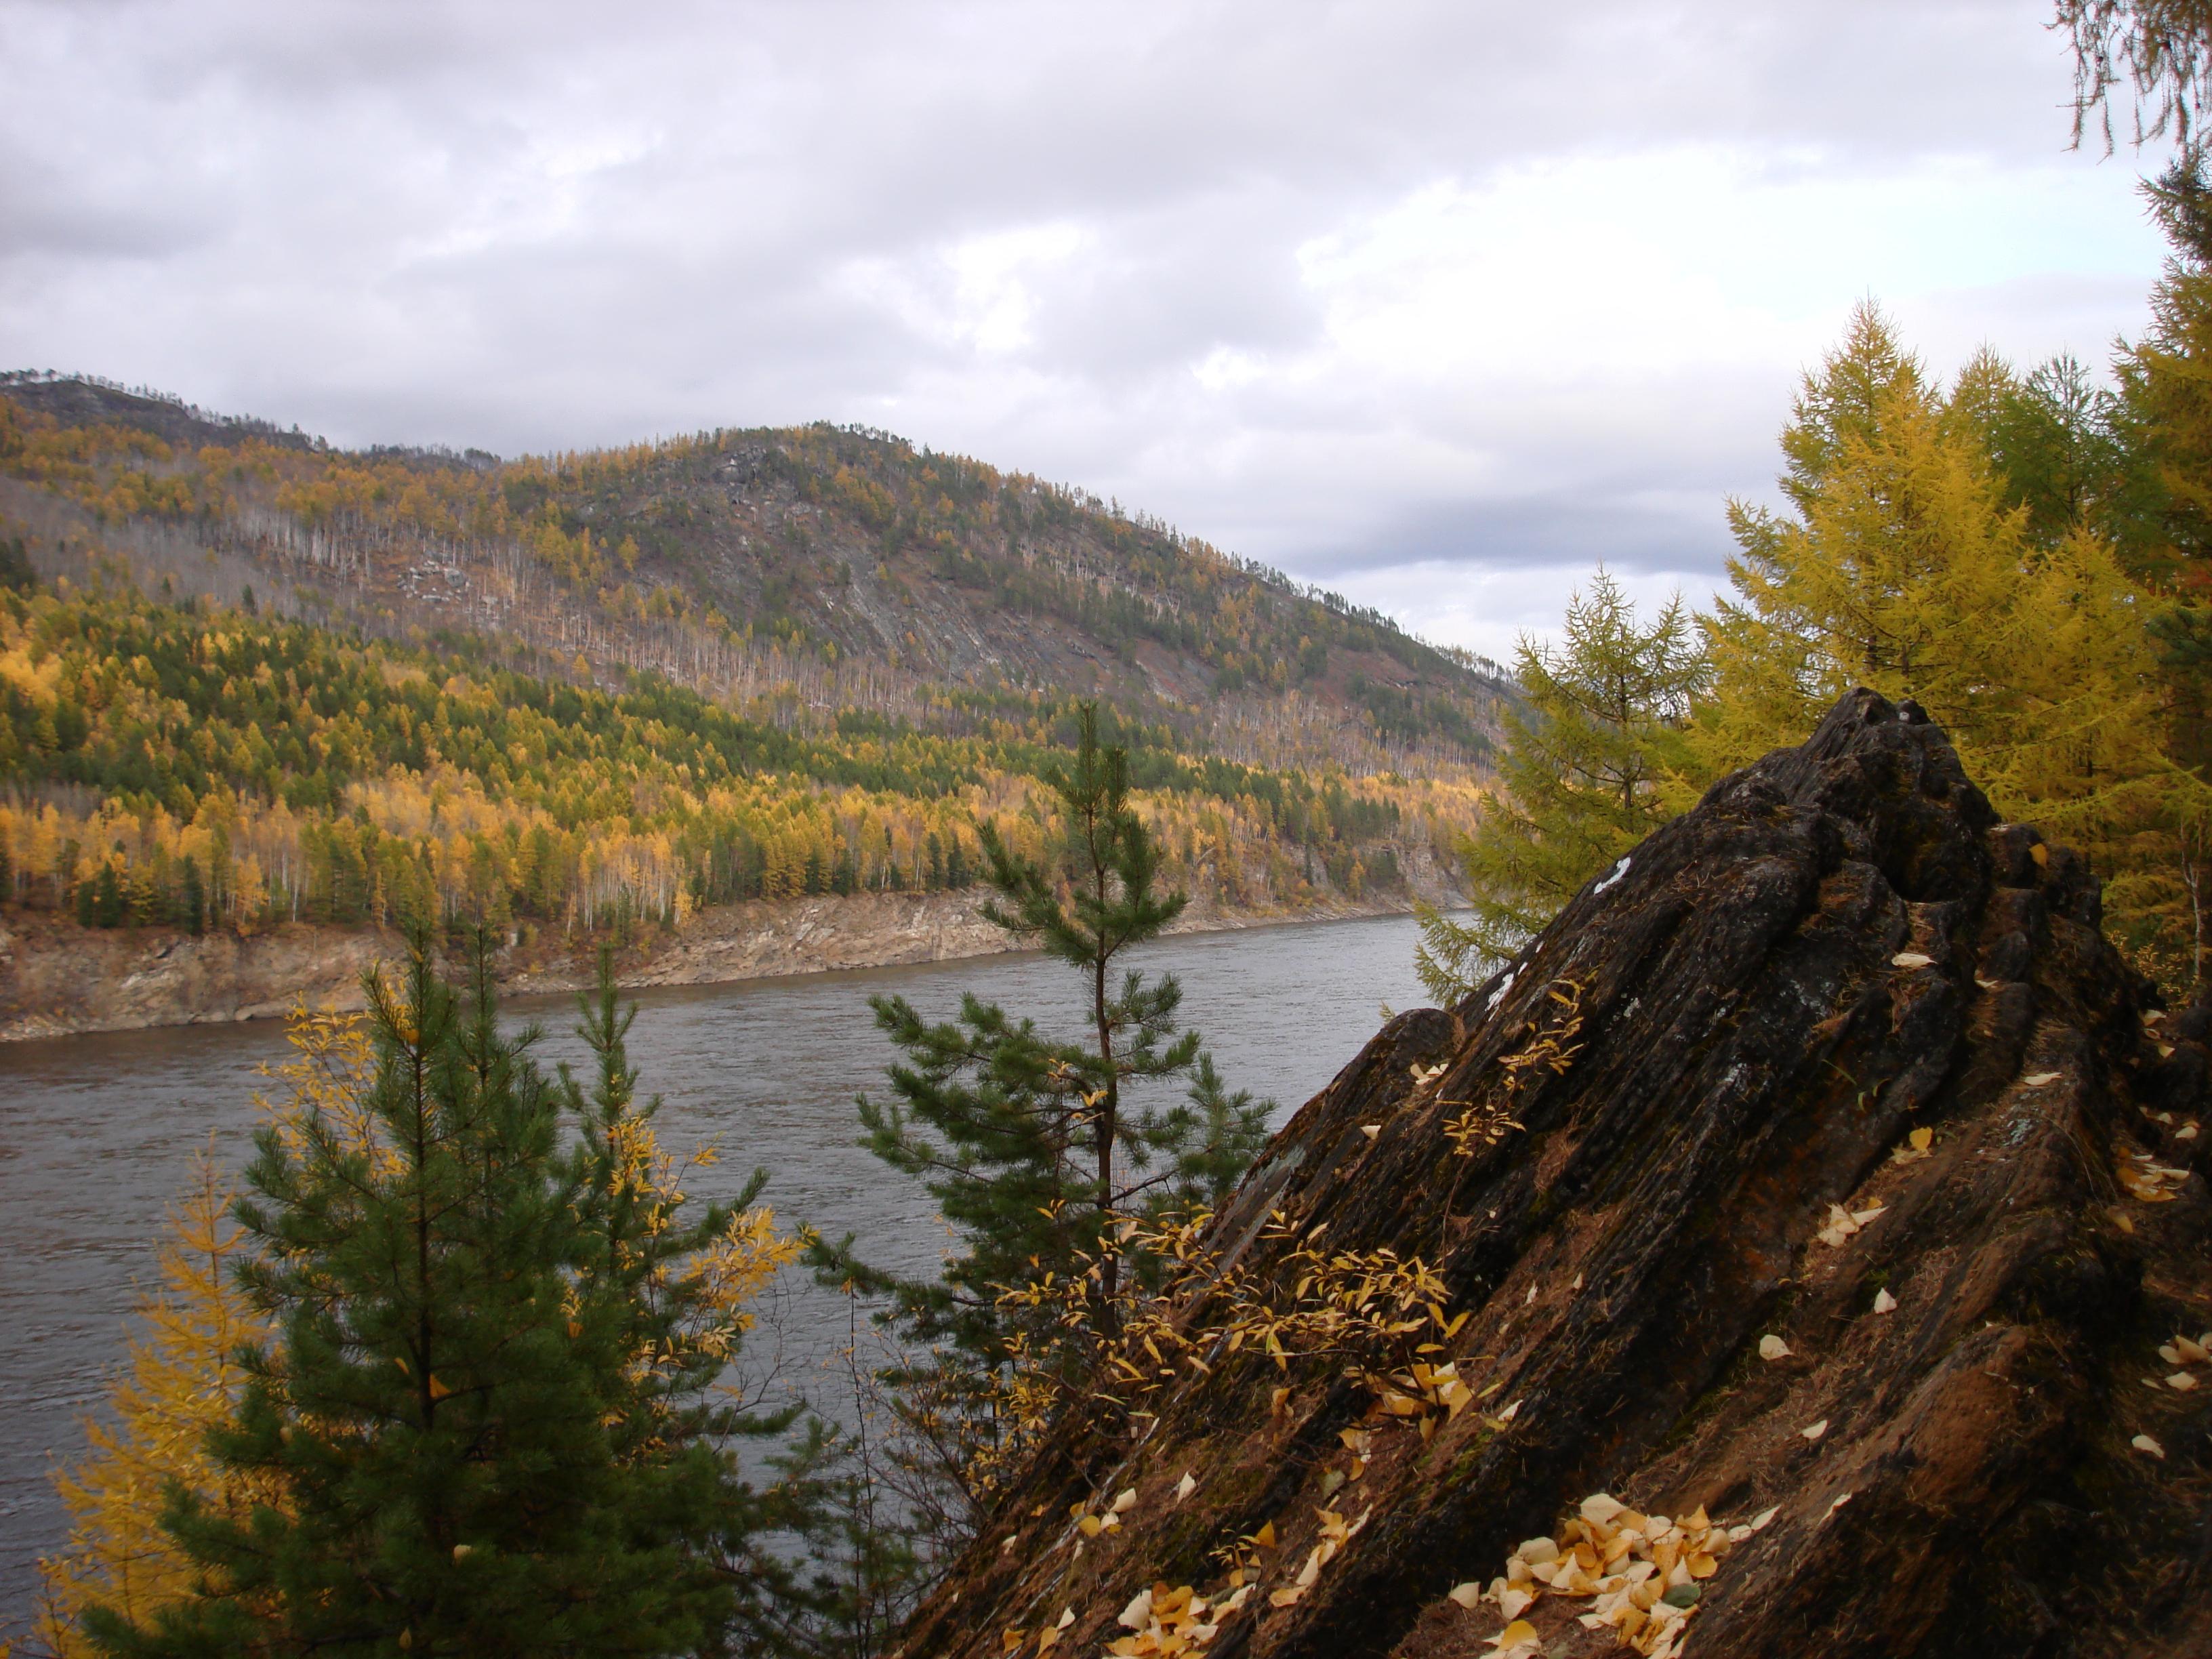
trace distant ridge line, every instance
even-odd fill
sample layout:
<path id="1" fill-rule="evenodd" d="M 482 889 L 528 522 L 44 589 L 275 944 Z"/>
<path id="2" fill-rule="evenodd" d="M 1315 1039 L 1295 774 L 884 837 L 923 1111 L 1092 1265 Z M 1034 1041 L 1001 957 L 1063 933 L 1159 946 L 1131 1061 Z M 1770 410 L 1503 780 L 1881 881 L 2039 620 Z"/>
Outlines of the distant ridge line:
<path id="1" fill-rule="evenodd" d="M 483 471 L 507 463 L 508 458 L 474 447 L 459 452 L 446 445 L 373 444 L 350 453 L 320 434 L 306 432 L 296 422 L 287 429 L 265 418 L 212 412 L 174 392 L 142 384 L 131 385 L 88 372 L 48 369 L 0 370 L 0 393 L 15 387 L 72 384 L 163 406 L 199 424 L 249 434 L 291 441 L 315 452 L 416 458 Z M 1082 486 L 1037 479 L 1036 483 L 1094 512 L 1125 520 L 1181 548 L 1196 540 L 1250 578 L 1281 592 L 1315 603 L 1342 617 L 1389 630 L 1507 686 L 1515 683 L 1512 671 L 1481 653 L 1434 641 L 1374 606 L 1358 605 L 1339 592 L 1298 579 L 1264 561 L 1212 547 L 1146 511 L 1127 512 L 1117 499 L 1105 500 Z M 942 450 L 874 426 L 822 419 L 792 428 L 717 426 L 700 431 L 698 436 L 718 441 L 812 427 L 823 428 L 895 447 L 927 459 L 940 453 L 1006 474 L 997 464 Z M 570 450 L 544 458 L 555 460 L 592 452 Z"/>

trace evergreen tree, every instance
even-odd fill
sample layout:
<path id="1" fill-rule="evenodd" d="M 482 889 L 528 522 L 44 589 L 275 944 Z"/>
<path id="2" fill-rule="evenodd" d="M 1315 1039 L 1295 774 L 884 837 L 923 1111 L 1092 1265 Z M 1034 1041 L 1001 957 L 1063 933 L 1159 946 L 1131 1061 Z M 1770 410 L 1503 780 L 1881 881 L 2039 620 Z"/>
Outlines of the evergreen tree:
<path id="1" fill-rule="evenodd" d="M 1614 580 L 1601 568 L 1588 591 L 1571 597 L 1558 649 L 1521 640 L 1516 669 L 1529 713 L 1506 713 L 1507 749 L 1498 773 L 1504 793 L 1459 848 L 1473 913 L 1464 922 L 1421 905 L 1418 970 L 1427 990 L 1446 1006 L 1466 995 L 1497 962 L 1510 956 L 1576 893 L 1673 812 L 1667 781 L 1690 763 L 1682 731 L 1708 674 L 1692 623 L 1678 594 L 1645 626 Z"/>
<path id="2" fill-rule="evenodd" d="M 29 593 L 39 586 L 38 573 L 30 560 L 23 538 L 18 536 L 9 538 L 0 538 L 0 589 Z"/>
<path id="3" fill-rule="evenodd" d="M 1058 1040 L 994 1005 L 965 995 L 956 1019 L 932 1024 L 900 997 L 875 999 L 876 1019 L 902 1054 L 890 1073 L 891 1099 L 859 1101 L 868 1148 L 894 1168 L 922 1181 L 960 1241 L 937 1279 L 915 1279 L 869 1268 L 843 1243 L 816 1243 L 815 1263 L 828 1280 L 889 1297 L 888 1319 L 930 1356 L 893 1376 L 908 1421 L 955 1447 L 942 1464 L 955 1482 L 968 1477 L 961 1466 L 1006 1428 L 1007 1391 L 1079 1370 L 1086 1357 L 1056 1323 L 1009 1312 L 1003 1292 L 1039 1280 L 1080 1285 L 1097 1335 L 1111 1330 L 1120 1263 L 1100 1243 L 1111 1227 L 1136 1214 L 1193 1211 L 1219 1200 L 1265 1142 L 1270 1103 L 1226 1088 L 1195 1033 L 1177 1030 L 1182 990 L 1175 978 L 1116 969 L 1126 951 L 1158 935 L 1183 908 L 1184 895 L 1157 891 L 1158 851 L 1131 802 L 1127 753 L 1099 742 L 1096 708 L 1082 706 L 1073 766 L 1051 779 L 1060 803 L 1060 836 L 1048 860 L 1024 859 L 996 825 L 980 825 L 989 920 L 1078 971 L 1085 987 L 1088 1030 L 1082 1040 Z M 1179 1079 L 1188 1085 L 1182 1100 L 1146 1104 L 1132 1090 L 1157 1091 Z"/>
<path id="4" fill-rule="evenodd" d="M 528 1058 L 534 1030 L 509 1039 L 497 1030 L 488 950 L 480 939 L 464 996 L 440 983 L 418 942 L 399 989 L 370 980 L 376 1062 L 365 1088 L 342 1091 L 260 1131 L 239 1214 L 249 1242 L 240 1280 L 272 1337 L 242 1352 L 245 1381 L 235 1407 L 206 1441 L 222 1480 L 274 1495 L 242 1515 L 187 1478 L 171 1480 L 163 1527 L 195 1571 L 199 1592 L 146 1611 L 95 1603 L 82 1621 L 97 1650 L 112 1654 L 659 1654 L 723 1650 L 793 1593 L 787 1573 L 755 1544 L 763 1530 L 805 1519 L 738 1480 L 726 1437 L 783 1426 L 743 1418 L 712 1392 L 744 1327 L 741 1301 L 787 1252 L 763 1212 L 714 1207 L 690 1220 L 624 1058 L 623 1025 L 605 978 L 585 1030 L 599 1062 L 593 1087 L 548 1079 Z M 563 1106 L 580 1120 L 578 1142 L 562 1146 Z"/>
<path id="5" fill-rule="evenodd" d="M 2132 452 L 2124 433 L 2125 415 L 2118 397 L 2094 380 L 2085 365 L 2067 354 L 2052 357 L 2021 379 L 1993 350 L 1984 347 L 1962 368 L 1944 410 L 1951 428 L 1972 440 L 2000 478 L 2005 505 L 2026 508 L 2027 538 L 2040 547 L 2051 547 L 2077 528 L 2092 528 L 2112 538 L 2138 507 Z"/>

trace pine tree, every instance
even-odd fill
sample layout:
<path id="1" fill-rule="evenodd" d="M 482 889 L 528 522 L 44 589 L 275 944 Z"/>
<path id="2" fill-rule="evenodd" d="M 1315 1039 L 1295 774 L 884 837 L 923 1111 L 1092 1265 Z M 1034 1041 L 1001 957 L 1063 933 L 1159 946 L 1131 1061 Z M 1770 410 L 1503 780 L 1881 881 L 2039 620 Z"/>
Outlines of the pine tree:
<path id="1" fill-rule="evenodd" d="M 242 1516 L 187 1479 L 170 1482 L 161 1524 L 197 1577 L 201 1592 L 145 1611 L 106 1603 L 87 1607 L 82 1626 L 99 1651 L 121 1655 L 302 1654 L 331 1649 L 408 1654 L 655 1654 L 711 1650 L 791 1595 L 790 1575 L 756 1547 L 762 1531 L 795 1519 L 738 1480 L 726 1437 L 784 1425 L 744 1419 L 712 1392 L 744 1329 L 743 1299 L 788 1251 L 764 1213 L 714 1206 L 687 1220 L 672 1168 L 653 1141 L 650 1104 L 637 1106 L 611 987 L 586 1022 L 599 1072 L 593 1088 L 549 1080 L 528 1057 L 535 1030 L 505 1038 L 497 1029 L 488 951 L 480 939 L 465 995 L 440 983 L 418 942 L 400 988 L 370 981 L 376 1062 L 368 1082 L 264 1127 L 238 1213 L 250 1245 L 240 1278 L 271 1338 L 246 1350 L 240 1397 L 206 1442 L 221 1478 L 276 1495 Z M 581 1120 L 579 1141 L 562 1145 L 563 1106 Z"/>
<path id="2" fill-rule="evenodd" d="M 1667 785 L 1690 763 L 1682 731 L 1708 675 L 1694 629 L 1679 594 L 1646 626 L 1610 574 L 1600 568 L 1589 590 L 1571 597 L 1558 649 L 1521 640 L 1516 670 L 1529 712 L 1505 714 L 1507 748 L 1498 775 L 1504 793 L 1459 848 L 1473 913 L 1464 922 L 1420 906 L 1418 969 L 1426 988 L 1446 1006 L 1466 995 L 1495 963 L 1510 957 L 1587 882 L 1601 872 L 1675 810 Z"/>
<path id="3" fill-rule="evenodd" d="M 1052 1375 L 1079 1372 L 1087 1356 L 1058 1324 L 1009 1312 L 1003 1293 L 1041 1279 L 1082 1286 L 1095 1336 L 1109 1334 L 1115 1315 L 1119 1259 L 1100 1244 L 1110 1228 L 1134 1215 L 1200 1210 L 1223 1197 L 1264 1143 L 1271 1103 L 1226 1088 L 1195 1032 L 1178 1030 L 1181 988 L 1175 978 L 1116 969 L 1127 950 L 1158 935 L 1183 908 L 1183 894 L 1157 891 L 1158 851 L 1131 802 L 1127 752 L 1099 742 L 1096 708 L 1081 707 L 1073 767 L 1052 778 L 1060 811 L 1060 840 L 1048 862 L 1023 858 L 996 825 L 980 825 L 989 920 L 1078 971 L 1085 986 L 1089 1029 L 1082 1040 L 1058 1040 L 994 1005 L 965 995 L 956 1019 L 932 1024 L 900 997 L 875 999 L 877 1021 L 902 1053 L 890 1073 L 890 1100 L 860 1099 L 865 1146 L 894 1168 L 922 1181 L 960 1241 L 937 1279 L 910 1279 L 871 1268 L 844 1243 L 816 1242 L 814 1261 L 826 1280 L 889 1297 L 888 1320 L 928 1355 L 892 1376 L 907 1422 L 949 1449 L 940 1466 L 955 1484 L 970 1476 L 962 1467 L 1007 1429 L 1007 1389 L 1042 1388 Z M 1141 1105 L 1132 1088 L 1157 1091 L 1187 1080 L 1183 1100 Z"/>

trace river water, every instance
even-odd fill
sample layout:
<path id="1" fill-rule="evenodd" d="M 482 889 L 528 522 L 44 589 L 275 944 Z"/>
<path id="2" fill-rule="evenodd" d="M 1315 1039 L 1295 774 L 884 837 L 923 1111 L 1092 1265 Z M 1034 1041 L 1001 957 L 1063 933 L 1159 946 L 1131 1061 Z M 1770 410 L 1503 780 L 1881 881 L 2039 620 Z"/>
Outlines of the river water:
<path id="1" fill-rule="evenodd" d="M 0 1209 L 7 1239 L 0 1261 L 0 1642 L 18 1631 L 33 1603 L 37 1559 L 63 1541 L 66 1520 L 52 1487 L 52 1469 L 82 1451 L 84 1416 L 96 1410 L 129 1336 L 138 1284 L 149 1280 L 167 1211 L 203 1149 L 234 1171 L 248 1152 L 261 1068 L 286 1058 L 281 1025 L 272 1022 L 100 1035 L 0 1046 Z M 673 1151 L 713 1141 L 722 1158 L 689 1183 L 701 1197 L 733 1191 L 757 1164 L 772 1172 L 765 1197 L 784 1218 L 858 1236 L 864 1258 L 912 1273 L 933 1261 L 944 1241 L 926 1194 L 855 1146 L 854 1094 L 880 1088 L 890 1046 L 874 1030 L 866 1000 L 879 992 L 903 994 L 927 1017 L 951 1017 L 966 989 L 1036 1017 L 1044 1030 L 1076 1036 L 1082 985 L 1066 966 L 1029 954 L 641 993 L 629 1049 L 645 1089 L 663 1095 L 662 1141 Z M 1230 1083 L 1278 1102 L 1277 1123 L 1320 1089 L 1378 1027 L 1382 1004 L 1401 1009 L 1424 1000 L 1411 967 L 1416 933 L 1409 918 L 1383 918 L 1178 937 L 1130 954 L 1133 964 L 1181 977 L 1185 1023 L 1202 1031 Z M 748 1350 L 751 1364 L 781 1367 L 781 1382 L 834 1403 L 841 1391 L 824 1364 L 847 1338 L 848 1309 L 795 1273 L 781 1286 Z M 538 998 L 514 1007 L 548 1027 L 545 1058 L 578 1058 L 569 1000 Z"/>

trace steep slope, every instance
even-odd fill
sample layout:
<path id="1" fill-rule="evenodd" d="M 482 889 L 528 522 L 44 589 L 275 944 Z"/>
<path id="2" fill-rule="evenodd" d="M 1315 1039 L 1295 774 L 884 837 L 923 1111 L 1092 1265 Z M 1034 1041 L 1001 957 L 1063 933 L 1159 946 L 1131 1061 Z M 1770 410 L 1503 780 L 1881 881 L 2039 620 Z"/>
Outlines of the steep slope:
<path id="1" fill-rule="evenodd" d="M 1857 691 L 1808 740 L 1729 778 L 1577 897 L 1516 963 L 1459 1008 L 1401 1016 L 1289 1123 L 1206 1236 L 1178 1295 L 1141 1313 L 1111 1386 L 1061 1423 L 1009 1485 L 993 1524 L 909 1628 L 906 1655 L 1466 1655 L 1694 1652 L 1701 1659 L 1788 1656 L 2175 1655 L 2212 1651 L 2212 1444 L 2208 1443 L 2212 1266 L 2207 1256 L 2207 1009 L 2169 1015 L 2100 935 L 2098 884 L 2075 857 L 1996 818 L 1920 711 Z"/>
<path id="2" fill-rule="evenodd" d="M 548 459 L 396 449 L 348 453 L 258 422 L 219 420 L 176 402 L 76 377 L 0 376 L 0 514 L 27 526 L 46 557 L 97 544 L 125 553 L 148 579 L 235 599 L 247 584 L 291 614 L 341 617 L 374 629 L 470 629 L 526 641 L 566 672 L 647 668 L 708 692 L 773 705 L 796 724 L 855 708 L 934 726 L 1049 692 L 1096 694 L 1227 759 L 1429 773 L 1481 764 L 1508 689 L 1494 665 L 1421 644 L 1389 621 L 1080 493 L 865 431 L 827 427 L 732 432 Z"/>

